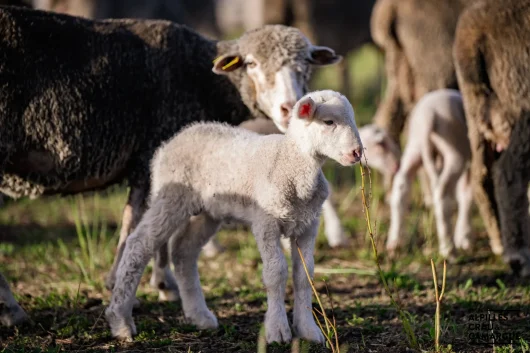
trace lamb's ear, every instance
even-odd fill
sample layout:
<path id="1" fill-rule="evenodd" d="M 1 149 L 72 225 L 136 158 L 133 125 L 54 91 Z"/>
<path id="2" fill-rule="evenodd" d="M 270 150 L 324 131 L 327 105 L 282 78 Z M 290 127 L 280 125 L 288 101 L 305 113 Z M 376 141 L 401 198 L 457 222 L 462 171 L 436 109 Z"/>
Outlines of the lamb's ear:
<path id="1" fill-rule="evenodd" d="M 212 70 L 214 73 L 222 75 L 226 74 L 235 70 L 243 66 L 244 64 L 243 59 L 240 55 L 236 54 L 226 54 L 220 56 L 214 60 L 214 64 Z"/>
<path id="2" fill-rule="evenodd" d="M 337 55 L 334 50 L 328 47 L 322 46 L 312 46 L 310 50 L 310 57 L 308 60 L 310 64 L 317 66 L 324 66 L 336 64 L 340 62 L 344 58 L 340 55 Z"/>
<path id="3" fill-rule="evenodd" d="M 309 97 L 305 97 L 300 100 L 297 105 L 296 114 L 298 118 L 310 121 L 312 120 L 316 109 L 316 105 L 314 101 Z"/>

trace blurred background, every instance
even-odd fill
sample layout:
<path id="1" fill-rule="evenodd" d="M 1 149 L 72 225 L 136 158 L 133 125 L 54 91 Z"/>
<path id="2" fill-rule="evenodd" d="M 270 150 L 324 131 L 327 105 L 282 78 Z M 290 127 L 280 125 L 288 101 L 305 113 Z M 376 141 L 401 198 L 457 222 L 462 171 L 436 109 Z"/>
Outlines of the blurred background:
<path id="1" fill-rule="evenodd" d="M 347 96 L 355 109 L 357 125 L 361 126 L 370 123 L 385 89 L 384 54 L 373 44 L 370 32 L 370 20 L 372 9 L 377 0 L 0 0 L 0 4 L 30 7 L 94 19 L 115 18 L 135 18 L 162 19 L 184 24 L 213 39 L 231 39 L 239 36 L 245 31 L 267 24 L 283 24 L 298 27 L 314 44 L 329 46 L 345 58 L 339 65 L 315 70 L 310 86 L 310 90 L 331 89 L 339 91 Z M 356 178 L 350 169 L 341 168 L 331 161 L 325 168 L 326 175 L 335 187 L 352 186 Z"/>

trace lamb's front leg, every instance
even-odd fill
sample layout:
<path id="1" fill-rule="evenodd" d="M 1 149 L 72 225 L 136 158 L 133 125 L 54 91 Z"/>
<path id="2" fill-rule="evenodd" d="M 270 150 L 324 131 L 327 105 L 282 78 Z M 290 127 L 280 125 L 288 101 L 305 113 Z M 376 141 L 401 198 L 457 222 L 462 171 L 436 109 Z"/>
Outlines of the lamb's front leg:
<path id="1" fill-rule="evenodd" d="M 309 275 L 313 278 L 314 268 L 314 259 L 313 255 L 316 235 L 318 231 L 318 221 L 317 219 L 304 235 L 297 237 L 297 239 L 291 237 L 292 260 L 293 266 L 293 277 L 295 300 L 294 299 L 293 327 L 296 335 L 307 340 L 324 343 L 325 339 L 321 331 L 315 322 L 312 312 L 312 289 L 306 274 L 298 249 L 299 248 L 304 258 Z"/>
<path id="2" fill-rule="evenodd" d="M 265 317 L 265 321 L 266 339 L 268 343 L 275 342 L 287 342 L 291 341 L 292 336 L 287 317 L 284 300 L 285 296 L 286 283 L 288 275 L 288 266 L 280 244 L 281 231 L 273 225 L 259 225 L 252 228 L 255 235 L 257 243 L 263 262 L 263 268 L 262 275 L 264 284 L 266 288 L 268 308 Z"/>

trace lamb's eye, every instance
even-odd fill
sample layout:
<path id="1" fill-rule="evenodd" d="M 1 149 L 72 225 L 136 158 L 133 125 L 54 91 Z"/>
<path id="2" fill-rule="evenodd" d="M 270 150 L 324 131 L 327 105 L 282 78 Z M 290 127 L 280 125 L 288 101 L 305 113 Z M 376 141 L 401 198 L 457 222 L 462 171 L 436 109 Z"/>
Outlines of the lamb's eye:
<path id="1" fill-rule="evenodd" d="M 251 68 L 255 68 L 257 66 L 256 62 L 252 61 L 249 61 L 246 63 L 247 67 Z"/>
<path id="2" fill-rule="evenodd" d="M 334 124 L 334 121 L 330 120 L 325 120 L 324 123 L 329 126 Z"/>

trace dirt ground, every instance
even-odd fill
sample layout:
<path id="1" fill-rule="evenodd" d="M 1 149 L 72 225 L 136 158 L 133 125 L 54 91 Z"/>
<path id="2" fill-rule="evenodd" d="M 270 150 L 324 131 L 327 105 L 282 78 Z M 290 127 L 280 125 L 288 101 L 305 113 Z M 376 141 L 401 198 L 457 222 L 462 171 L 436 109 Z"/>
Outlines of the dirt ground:
<path id="1" fill-rule="evenodd" d="M 31 317 L 31 322 L 16 328 L 0 327 L 0 348 L 6 352 L 265 352 L 260 346 L 260 331 L 266 308 L 266 296 L 261 280 L 261 262 L 252 235 L 243 229 L 222 230 L 220 240 L 227 250 L 214 259 L 200 258 L 200 270 L 203 289 L 209 306 L 219 319 L 219 329 L 200 332 L 186 322 L 179 303 L 158 302 L 156 292 L 149 287 L 150 267 L 146 271 L 138 292 L 141 306 L 133 311 L 138 333 L 133 343 L 121 343 L 113 340 L 102 313 L 111 295 L 103 286 L 104 277 L 111 264 L 117 239 L 117 227 L 125 194 L 122 188 L 103 195 L 61 199 L 52 198 L 33 201 L 9 202 L 2 211 L 0 222 L 0 269 L 9 279 L 17 298 Z M 335 318 L 341 352 L 393 352 L 433 351 L 435 302 L 430 258 L 434 257 L 441 278 L 442 260 L 437 258 L 432 213 L 415 205 L 407 221 L 411 243 L 394 262 L 384 257 L 383 247 L 389 212 L 382 202 L 374 201 L 371 209 L 378 233 L 377 242 L 381 252 L 383 276 L 390 282 L 393 294 L 405 312 L 417 343 L 416 348 L 407 338 L 395 307 L 384 290 L 372 256 L 358 193 L 353 193 L 351 203 L 342 201 L 344 225 L 352 240 L 350 246 L 339 249 L 330 249 L 323 234 L 319 234 L 315 256 L 316 264 L 315 283 L 328 316 Z M 475 215 L 475 251 L 460 256 L 459 263 L 448 265 L 446 292 L 442 302 L 441 344 L 443 352 L 530 352 L 530 282 L 513 276 L 499 258 L 491 255 L 480 219 Z M 266 352 L 332 352 L 328 347 L 296 341 L 292 344 L 273 344 L 266 347 Z M 291 320 L 293 291 L 289 280 L 286 298 L 288 314 Z M 496 345 L 475 342 L 486 333 L 495 334 Z M 347 200 L 346 190 L 335 194 L 337 200 Z"/>

